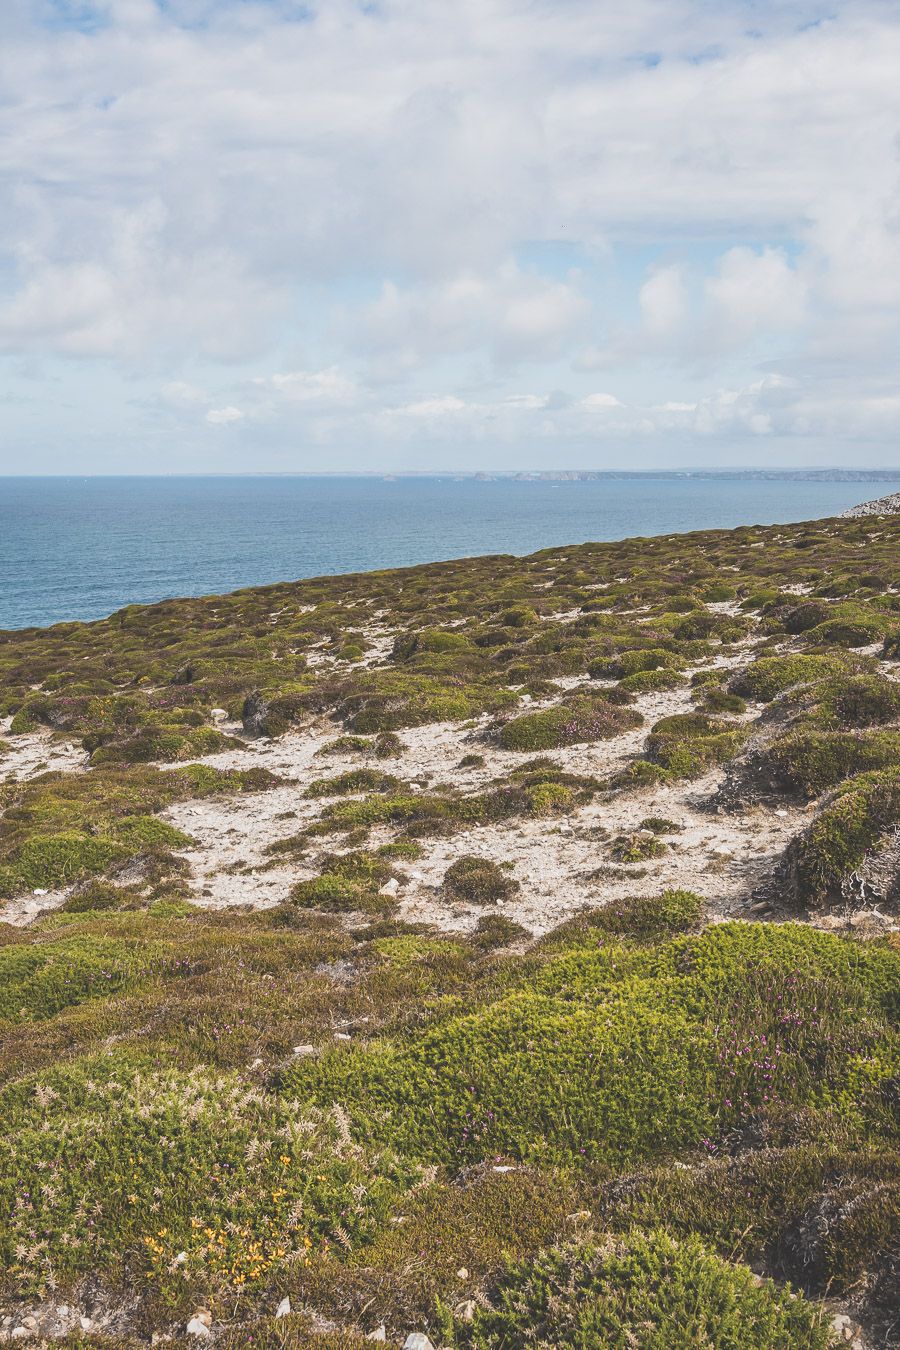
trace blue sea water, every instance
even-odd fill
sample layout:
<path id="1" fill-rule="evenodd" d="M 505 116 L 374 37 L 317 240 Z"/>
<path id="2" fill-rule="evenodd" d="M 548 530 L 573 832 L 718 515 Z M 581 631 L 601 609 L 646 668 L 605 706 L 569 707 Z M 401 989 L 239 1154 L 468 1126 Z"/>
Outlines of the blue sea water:
<path id="1" fill-rule="evenodd" d="M 645 477 L 638 479 L 567 482 L 458 479 L 443 477 L 385 479 L 250 476 L 244 477 L 0 478 L 0 629 L 101 617 L 128 603 L 222 592 L 243 586 L 491 553 L 525 554 L 548 546 L 710 528 L 797 521 L 833 515 L 858 502 L 892 490 L 874 483 Z"/>

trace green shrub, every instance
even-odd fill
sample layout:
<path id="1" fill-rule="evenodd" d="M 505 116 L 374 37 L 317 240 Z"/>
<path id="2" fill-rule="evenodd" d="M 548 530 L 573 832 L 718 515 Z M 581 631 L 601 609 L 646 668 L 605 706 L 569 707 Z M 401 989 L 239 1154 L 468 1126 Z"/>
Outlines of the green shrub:
<path id="1" fill-rule="evenodd" d="M 451 898 L 479 905 L 495 904 L 509 897 L 519 889 L 519 883 L 492 860 L 466 855 L 457 859 L 446 871 L 443 881 L 443 889 Z"/>
<path id="2" fill-rule="evenodd" d="M 730 687 L 733 692 L 748 698 L 767 703 L 789 688 L 826 677 L 846 675 L 852 672 L 853 668 L 842 655 L 791 654 L 783 656 L 762 657 L 732 679 Z"/>
<path id="3" fill-rule="evenodd" d="M 518 1265 L 510 1265 L 490 1293 L 489 1306 L 476 1306 L 471 1324 L 446 1315 L 446 1332 L 456 1347 L 478 1350 L 509 1350 L 532 1341 L 546 1346 L 613 1347 L 683 1350 L 702 1345 L 722 1350 L 825 1350 L 834 1343 L 825 1311 L 768 1282 L 759 1282 L 748 1268 L 720 1259 L 695 1238 L 676 1240 L 661 1232 L 633 1233 L 621 1238 L 603 1238 L 551 1248 Z"/>
<path id="4" fill-rule="evenodd" d="M 632 694 L 639 694 L 672 690 L 685 684 L 685 677 L 676 670 L 661 669 L 657 670 L 640 671 L 621 680 L 618 687 Z"/>
<path id="5" fill-rule="evenodd" d="M 825 804 L 810 826 L 789 843 L 784 860 L 784 871 L 791 898 L 798 903 L 816 905 L 840 895 L 844 884 L 886 833 L 900 824 L 900 769 L 894 768 L 860 775 L 843 784 Z"/>
<path id="6" fill-rule="evenodd" d="M 389 793 L 399 791 L 403 786 L 400 779 L 374 769 L 358 768 L 329 779 L 322 780 L 311 785 L 307 790 L 305 796 L 313 798 L 367 792 Z"/>
<path id="7" fill-rule="evenodd" d="M 667 649 L 650 647 L 628 650 L 620 653 L 615 657 L 598 661 L 590 664 L 588 673 L 593 678 L 600 678 L 621 680 L 642 673 L 664 670 L 681 671 L 684 667 L 685 661 L 675 653 Z"/>
<path id="8" fill-rule="evenodd" d="M 0 1260 L 21 1293 L 41 1294 L 86 1274 L 118 1283 L 139 1277 L 168 1301 L 178 1302 L 197 1290 L 213 1293 L 264 1282 L 282 1259 L 357 1241 L 372 1232 L 393 1193 L 396 1168 L 387 1155 L 366 1154 L 354 1143 L 338 1108 L 321 1112 L 279 1100 L 228 1075 L 144 1068 L 106 1057 L 14 1086 L 0 1096 L 4 1127 L 0 1142 L 0 1205 L 8 1220 L 0 1234 Z"/>
<path id="9" fill-rule="evenodd" d="M 614 706 L 604 699 L 580 698 L 547 710 L 522 715 L 507 722 L 500 728 L 500 743 L 506 750 L 537 751 L 557 748 L 567 745 L 609 739 L 641 725 L 641 717 L 629 709 Z"/>
<path id="10" fill-rule="evenodd" d="M 729 723 L 700 712 L 668 716 L 655 724 L 647 741 L 646 751 L 647 757 L 677 777 L 692 777 L 702 773 L 712 765 L 724 762 L 735 754 L 749 734 L 747 728 Z"/>

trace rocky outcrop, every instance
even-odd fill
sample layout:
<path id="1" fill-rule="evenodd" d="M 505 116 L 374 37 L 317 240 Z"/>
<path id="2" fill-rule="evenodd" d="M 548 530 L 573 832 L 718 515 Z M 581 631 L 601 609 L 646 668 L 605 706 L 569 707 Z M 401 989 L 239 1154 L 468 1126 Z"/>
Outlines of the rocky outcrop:
<path id="1" fill-rule="evenodd" d="M 900 493 L 892 493 L 880 498 L 860 504 L 841 513 L 843 518 L 896 514 L 900 513 Z"/>

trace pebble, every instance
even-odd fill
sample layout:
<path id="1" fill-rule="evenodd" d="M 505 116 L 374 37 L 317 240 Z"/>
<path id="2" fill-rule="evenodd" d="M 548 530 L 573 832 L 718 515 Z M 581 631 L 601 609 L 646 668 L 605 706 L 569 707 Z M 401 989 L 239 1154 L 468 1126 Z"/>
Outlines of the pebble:
<path id="1" fill-rule="evenodd" d="M 280 1301 L 275 1314 L 276 1319 L 280 1319 L 290 1314 L 291 1312 L 291 1305 L 290 1298 L 287 1296 Z"/>
<path id="2" fill-rule="evenodd" d="M 186 1328 L 187 1334 L 202 1338 L 209 1337 L 210 1333 L 209 1327 L 202 1321 L 198 1317 L 194 1317 L 187 1322 Z"/>
<path id="3" fill-rule="evenodd" d="M 399 888 L 399 882 L 397 878 L 391 877 L 380 889 L 379 894 L 388 895 L 395 895 Z"/>
<path id="4" fill-rule="evenodd" d="M 375 1342 L 386 1342 L 386 1328 L 383 1322 L 380 1326 L 365 1335 L 365 1340 Z"/>
<path id="5" fill-rule="evenodd" d="M 404 1343 L 403 1350 L 434 1350 L 434 1346 L 428 1337 L 424 1333 L 418 1332 L 410 1334 Z"/>
<path id="6" fill-rule="evenodd" d="M 831 1330 L 845 1342 L 849 1342 L 854 1339 L 856 1329 L 850 1317 L 845 1314 L 838 1314 L 831 1319 Z"/>
<path id="7" fill-rule="evenodd" d="M 312 1055 L 316 1053 L 316 1048 L 310 1044 L 302 1044 L 293 1047 L 293 1054 L 301 1056 Z"/>

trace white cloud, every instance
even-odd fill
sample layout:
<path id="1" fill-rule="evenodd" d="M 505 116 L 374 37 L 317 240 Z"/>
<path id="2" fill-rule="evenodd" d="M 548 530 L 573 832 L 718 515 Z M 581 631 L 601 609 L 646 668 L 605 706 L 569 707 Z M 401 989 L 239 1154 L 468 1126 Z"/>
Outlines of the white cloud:
<path id="1" fill-rule="evenodd" d="M 229 425 L 237 422 L 243 420 L 245 413 L 240 409 L 233 406 L 229 406 L 219 409 L 210 409 L 206 414 L 206 421 L 213 425 L 220 426 Z"/>
<path id="2" fill-rule="evenodd" d="M 782 250 L 767 247 L 760 253 L 745 247 L 734 247 L 720 258 L 716 273 L 707 279 L 705 287 L 716 345 L 738 346 L 759 334 L 770 334 L 797 328 L 806 320 L 808 285 L 806 277 L 792 267 Z"/>
<path id="3" fill-rule="evenodd" d="M 268 381 L 258 381 L 263 384 L 268 383 L 272 388 L 291 402 L 304 403 L 327 403 L 340 405 L 352 403 L 359 393 L 355 381 L 349 378 L 336 366 L 317 371 L 299 371 L 272 375 Z"/>
<path id="4" fill-rule="evenodd" d="M 0 9 L 0 79 L 4 92 L 4 135 L 0 149 L 0 349 L 15 363 L 60 360 L 73 373 L 68 411 L 45 409 L 44 440 L 58 444 L 107 406 L 111 436 L 131 444 L 154 398 L 130 395 L 143 380 L 169 415 L 193 426 L 235 410 L 265 437 L 299 432 L 349 447 L 391 407 L 390 426 L 451 425 L 456 436 L 539 426 L 542 437 L 615 434 L 773 435 L 880 436 L 891 458 L 896 347 L 900 338 L 900 212 L 896 203 L 900 131 L 900 13 L 884 0 L 837 0 L 826 19 L 812 0 L 766 6 L 733 0 L 715 6 L 640 0 L 619 9 L 573 0 L 392 0 L 379 6 L 336 0 L 316 6 L 219 0 L 87 0 L 67 10 L 102 20 L 80 28 L 42 0 L 9 0 Z M 798 379 L 796 391 L 752 388 L 773 363 Z M 593 371 L 618 392 L 621 406 L 591 404 Z M 559 398 L 519 392 L 519 380 L 547 390 L 569 381 Z M 435 406 L 435 412 L 395 415 L 397 409 Z"/>
<path id="5" fill-rule="evenodd" d="M 683 268 L 677 264 L 654 269 L 639 291 L 639 304 L 646 333 L 653 341 L 666 340 L 677 334 L 687 318 L 688 310 L 688 296 L 683 274 Z"/>
<path id="6" fill-rule="evenodd" d="M 589 306 L 574 284 L 523 272 L 513 261 L 506 260 L 492 273 L 463 272 L 434 285 L 405 289 L 386 281 L 377 300 L 345 323 L 357 346 L 377 360 L 388 360 L 401 369 L 414 369 L 430 358 L 485 348 L 498 363 L 554 359 L 586 322 Z"/>

